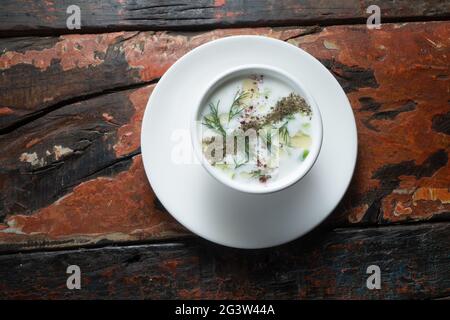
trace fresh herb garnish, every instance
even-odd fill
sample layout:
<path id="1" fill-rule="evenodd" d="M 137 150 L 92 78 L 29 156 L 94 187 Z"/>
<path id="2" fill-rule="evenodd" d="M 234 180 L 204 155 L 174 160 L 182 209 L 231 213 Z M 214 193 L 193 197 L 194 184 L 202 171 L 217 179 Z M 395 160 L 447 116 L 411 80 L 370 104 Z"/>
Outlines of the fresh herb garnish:
<path id="1" fill-rule="evenodd" d="M 259 178 L 261 176 L 262 172 L 261 170 L 253 170 L 255 171 L 251 171 L 250 174 L 252 178 Z"/>
<path id="2" fill-rule="evenodd" d="M 246 105 L 243 105 L 242 100 L 248 97 L 249 93 L 248 91 L 244 91 L 238 90 L 235 95 L 231 106 L 229 110 L 228 118 L 228 122 L 236 116 L 240 114 L 246 107 Z"/>
<path id="3" fill-rule="evenodd" d="M 265 133 L 267 134 L 266 135 L 265 139 L 267 147 L 267 149 L 271 155 L 272 151 L 272 135 L 270 131 Z"/>
<path id="4" fill-rule="evenodd" d="M 212 103 L 209 104 L 210 111 L 210 115 L 204 116 L 204 121 L 202 124 L 206 126 L 211 129 L 216 131 L 222 135 L 225 140 L 226 133 L 220 121 L 219 113 L 218 112 L 220 100 L 219 99 L 216 105 Z"/>
<path id="5" fill-rule="evenodd" d="M 290 144 L 290 137 L 289 132 L 287 128 L 287 125 L 289 121 L 286 121 L 279 129 L 279 133 L 281 140 L 284 144 L 284 145 L 289 146 Z"/>
<path id="6" fill-rule="evenodd" d="M 271 176 L 263 173 L 261 170 L 255 170 L 251 172 L 250 173 L 251 177 L 254 178 L 258 178 L 258 180 L 262 183 L 266 182 L 267 180 L 271 178 Z"/>
<path id="7" fill-rule="evenodd" d="M 232 156 L 227 162 L 213 163 L 217 168 L 225 171 L 232 179 L 238 175 L 243 178 L 252 179 L 264 183 L 272 179 L 272 173 L 278 167 L 278 163 L 274 164 L 269 160 L 279 148 L 283 148 L 282 156 L 293 157 L 296 148 L 295 156 L 299 161 L 303 161 L 308 157 L 311 138 L 300 130 L 295 134 L 291 129 L 300 125 L 302 129 L 310 129 L 310 123 L 303 123 L 303 117 L 311 118 L 312 112 L 310 107 L 303 98 L 293 92 L 272 104 L 266 92 L 260 93 L 256 79 L 251 84 L 243 83 L 241 87 L 236 91 L 228 109 L 219 111 L 220 100 L 209 103 L 209 113 L 203 117 L 202 124 L 215 132 L 214 137 L 202 140 L 203 144 L 207 146 L 221 136 L 226 139 L 237 134 L 231 146 L 231 141 L 227 141 L 222 150 L 224 156 Z M 250 144 L 250 138 L 246 133 L 244 137 L 244 146 L 237 140 L 247 129 L 253 129 L 257 131 L 257 139 L 255 143 Z M 256 163 L 250 162 L 250 158 L 255 158 Z M 258 100 L 254 102 L 255 96 L 255 90 Z M 292 128 L 290 123 L 296 123 Z M 222 109 L 224 108 L 222 98 Z M 244 150 L 237 149 L 244 147 Z"/>
<path id="8" fill-rule="evenodd" d="M 237 162 L 235 158 L 233 158 L 234 164 L 235 165 L 234 169 L 237 169 L 245 164 L 247 161 L 239 162 Z"/>
<path id="9" fill-rule="evenodd" d="M 307 149 L 305 149 L 302 154 L 302 161 L 305 160 L 309 153 L 309 150 Z"/>
<path id="10" fill-rule="evenodd" d="M 267 130 L 268 129 L 265 129 L 260 132 L 260 136 L 265 143 L 268 151 L 270 155 L 272 152 L 272 138 L 273 136 L 271 132 L 271 129 Z"/>
<path id="11" fill-rule="evenodd" d="M 249 136 L 245 136 L 244 140 L 245 142 L 244 146 L 246 158 L 247 163 L 250 159 L 250 138 Z"/>
<path id="12" fill-rule="evenodd" d="M 287 115 L 284 119 L 289 121 L 290 120 L 295 120 L 295 117 L 292 113 L 291 115 Z"/>

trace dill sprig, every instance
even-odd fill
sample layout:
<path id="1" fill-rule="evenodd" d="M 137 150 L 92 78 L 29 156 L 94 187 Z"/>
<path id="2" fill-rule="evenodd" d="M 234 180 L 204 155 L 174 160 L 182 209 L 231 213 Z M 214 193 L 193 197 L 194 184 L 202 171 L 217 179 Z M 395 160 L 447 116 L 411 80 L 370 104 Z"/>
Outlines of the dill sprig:
<path id="1" fill-rule="evenodd" d="M 244 91 L 238 90 L 235 95 L 231 106 L 229 110 L 228 118 L 228 122 L 236 116 L 240 114 L 246 107 L 247 106 L 242 104 L 242 100 L 248 97 L 249 93 L 248 91 Z"/>
<path id="2" fill-rule="evenodd" d="M 236 169 L 244 165 L 247 161 L 239 162 L 235 160 L 237 159 L 233 158 L 234 164 L 234 169 Z"/>
<path id="3" fill-rule="evenodd" d="M 210 115 L 204 116 L 204 121 L 202 124 L 211 129 L 216 131 L 222 135 L 225 139 L 226 133 L 220 121 L 219 112 L 218 113 L 220 100 L 219 99 L 216 105 L 212 103 L 209 104 L 210 111 Z"/>
<path id="4" fill-rule="evenodd" d="M 267 181 L 267 180 L 271 178 L 271 175 L 267 175 L 262 172 L 263 171 L 259 169 L 257 170 L 251 171 L 250 174 L 252 178 L 258 178 L 259 181 L 263 183 Z"/>
<path id="5" fill-rule="evenodd" d="M 282 142 L 287 146 L 291 145 L 290 144 L 290 137 L 289 132 L 287 128 L 287 125 L 289 121 L 286 121 L 279 129 L 279 134 Z"/>
<path id="6" fill-rule="evenodd" d="M 253 178 L 259 178 L 262 174 L 262 172 L 259 168 L 258 170 L 254 170 L 250 172 L 250 176 Z"/>
<path id="7" fill-rule="evenodd" d="M 271 130 L 263 130 L 260 135 L 260 136 L 262 139 L 266 144 L 267 149 L 271 155 L 272 151 L 272 140 L 273 134 L 272 136 Z"/>

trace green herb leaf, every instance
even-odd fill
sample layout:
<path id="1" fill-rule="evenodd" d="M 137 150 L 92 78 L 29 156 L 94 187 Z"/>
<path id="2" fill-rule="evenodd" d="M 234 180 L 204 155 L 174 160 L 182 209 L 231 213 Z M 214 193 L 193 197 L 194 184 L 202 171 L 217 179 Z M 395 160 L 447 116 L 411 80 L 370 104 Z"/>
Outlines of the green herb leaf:
<path id="1" fill-rule="evenodd" d="M 234 169 L 236 169 L 240 167 L 246 163 L 248 161 L 238 162 L 237 162 L 235 158 L 233 158 L 234 164 L 235 165 Z"/>
<path id="2" fill-rule="evenodd" d="M 255 171 L 251 171 L 250 174 L 252 178 L 258 178 L 262 175 L 262 171 L 260 170 L 253 170 Z"/>
<path id="3" fill-rule="evenodd" d="M 304 161 L 309 154 L 309 150 L 307 149 L 305 149 L 302 154 L 302 161 Z"/>
<path id="4" fill-rule="evenodd" d="M 216 131 L 221 134 L 224 138 L 225 140 L 226 133 L 220 121 L 219 113 L 218 112 L 220 100 L 219 99 L 216 105 L 212 103 L 209 104 L 210 111 L 210 115 L 204 116 L 202 124 L 211 129 Z"/>
<path id="5" fill-rule="evenodd" d="M 281 140 L 284 144 L 284 145 L 289 146 L 290 144 L 290 137 L 289 132 L 287 128 L 287 125 L 289 121 L 286 121 L 279 129 L 279 133 Z"/>
<path id="6" fill-rule="evenodd" d="M 267 149 L 270 155 L 272 152 L 272 135 L 270 127 L 269 129 L 265 129 L 261 131 L 260 136 L 261 138 L 266 144 Z"/>
<path id="7" fill-rule="evenodd" d="M 231 106 L 229 110 L 228 118 L 228 122 L 236 116 L 240 114 L 246 107 L 246 105 L 243 105 L 242 100 L 248 97 L 249 93 L 248 91 L 242 91 L 238 90 L 236 93 Z"/>
<path id="8" fill-rule="evenodd" d="M 308 123 L 303 123 L 302 126 L 304 129 L 309 129 L 311 125 L 311 124 L 307 122 Z"/>

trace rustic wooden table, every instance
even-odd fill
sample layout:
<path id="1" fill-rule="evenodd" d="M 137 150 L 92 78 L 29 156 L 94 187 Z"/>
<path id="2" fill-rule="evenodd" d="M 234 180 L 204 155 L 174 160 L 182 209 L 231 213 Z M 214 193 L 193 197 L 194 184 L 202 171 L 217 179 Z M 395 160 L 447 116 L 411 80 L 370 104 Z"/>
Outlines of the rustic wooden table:
<path id="1" fill-rule="evenodd" d="M 255 0 L 147 1 L 135 0 L 81 1 L 1 0 L 0 12 L 0 298 L 294 298 L 444 298 L 450 296 L 450 165 L 450 2 L 435 0 L 365 1 Z M 139 137 L 143 111 L 153 88 L 165 71 L 186 52 L 210 40 L 237 34 L 258 34 L 286 41 L 314 55 L 333 73 L 348 95 L 357 121 L 359 144 L 358 163 L 352 183 L 344 199 L 326 222 L 308 236 L 281 247 L 252 251 L 243 251 L 214 245 L 189 233 L 173 219 L 155 197 L 143 171 Z M 70 265 L 79 265 L 82 273 L 82 290 L 68 290 L 66 268 Z M 368 30 L 366 9 L 371 3 L 381 6 L 382 29 Z M 81 30 L 68 30 L 66 8 L 75 3 L 81 8 Z M 381 270 L 381 290 L 368 290 L 366 268 L 377 264 Z"/>

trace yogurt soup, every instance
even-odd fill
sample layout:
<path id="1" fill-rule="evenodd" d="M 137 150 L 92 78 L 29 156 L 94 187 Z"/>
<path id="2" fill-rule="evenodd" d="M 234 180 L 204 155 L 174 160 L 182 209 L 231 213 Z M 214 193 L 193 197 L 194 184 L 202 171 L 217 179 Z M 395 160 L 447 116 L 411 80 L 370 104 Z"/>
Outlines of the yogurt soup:
<path id="1" fill-rule="evenodd" d="M 203 155 L 216 172 L 228 178 L 242 182 L 256 184 L 268 184 L 277 179 L 281 179 L 300 166 L 308 156 L 312 142 L 312 119 L 314 115 L 310 106 L 290 85 L 272 75 L 250 74 L 235 77 L 226 81 L 213 91 L 208 98 L 200 113 L 199 135 L 201 142 Z"/>

